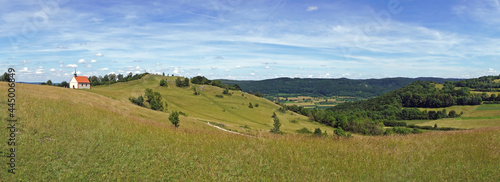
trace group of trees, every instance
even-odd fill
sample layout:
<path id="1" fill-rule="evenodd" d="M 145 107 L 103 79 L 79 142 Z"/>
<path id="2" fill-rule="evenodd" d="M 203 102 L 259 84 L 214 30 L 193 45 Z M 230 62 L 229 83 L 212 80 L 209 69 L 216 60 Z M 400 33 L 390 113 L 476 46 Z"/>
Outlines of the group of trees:
<path id="1" fill-rule="evenodd" d="M 166 102 L 162 101 L 162 97 L 159 92 L 155 92 L 151 89 L 146 87 L 144 97 L 142 95 L 136 98 L 134 97 L 130 97 L 129 100 L 133 103 L 140 106 L 144 107 L 148 107 L 147 106 L 144 102 L 148 103 L 150 109 L 157 110 L 161 111 L 165 109 L 168 105 Z"/>
<path id="2" fill-rule="evenodd" d="M 240 86 L 237 84 L 232 85 L 226 84 L 222 84 L 222 81 L 220 80 L 210 80 L 207 78 L 203 76 L 196 76 L 191 79 L 191 83 L 195 84 L 206 85 L 210 85 L 222 88 L 229 90 L 242 90 Z"/>
<path id="3" fill-rule="evenodd" d="M 135 75 L 131 72 L 129 72 L 127 76 L 122 75 L 124 74 L 119 74 L 117 75 L 113 73 L 107 75 L 101 76 L 89 76 L 88 78 L 91 83 L 91 86 L 104 85 L 108 84 L 112 84 L 120 82 L 126 82 L 140 79 L 146 75 L 150 74 L 149 73 L 135 74 Z"/>
<path id="4" fill-rule="evenodd" d="M 176 86 L 179 87 L 189 87 L 190 84 L 188 83 L 190 82 L 189 79 L 190 78 L 187 78 L 181 79 L 179 76 L 175 81 Z"/>

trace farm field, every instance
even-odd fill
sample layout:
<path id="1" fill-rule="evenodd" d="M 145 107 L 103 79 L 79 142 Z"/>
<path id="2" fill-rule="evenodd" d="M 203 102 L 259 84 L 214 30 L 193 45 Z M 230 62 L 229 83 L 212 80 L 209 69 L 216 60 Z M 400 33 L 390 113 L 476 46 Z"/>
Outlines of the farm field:
<path id="1" fill-rule="evenodd" d="M 464 113 L 461 117 L 457 118 L 448 118 L 436 120 L 422 120 L 404 121 L 408 124 L 414 124 L 422 126 L 433 126 L 436 124 L 440 127 L 448 127 L 465 129 L 478 128 L 491 127 L 500 126 L 500 104 L 484 104 L 477 106 L 455 106 L 444 108 L 437 108 L 433 109 L 425 108 L 419 108 L 422 110 L 429 110 L 439 111 L 445 109 L 448 111 L 454 110 L 458 113 Z"/>
<path id="2" fill-rule="evenodd" d="M 16 84 L 17 95 L 18 135 L 16 175 L 7 174 L 7 165 L 0 165 L 1 174 L 0 181 L 70 181 L 108 181 L 113 180 L 136 181 L 352 181 L 458 181 L 466 179 L 473 181 L 496 181 L 500 179 L 499 166 L 500 126 L 493 124 L 489 127 L 469 130 L 442 132 L 428 132 L 416 135 L 398 136 L 355 136 L 350 139 L 333 137 L 331 128 L 308 122 L 306 117 L 289 114 L 277 114 L 283 124 L 282 128 L 288 134 L 280 135 L 268 133 L 272 123 L 269 115 L 279 107 L 266 100 L 238 92 L 218 100 L 211 95 L 221 93 L 222 89 L 211 87 L 203 88 L 201 96 L 194 96 L 191 89 L 178 88 L 171 85 L 163 90 L 155 85 L 161 77 L 151 76 L 138 80 L 109 86 L 101 86 L 88 90 L 72 90 L 50 86 Z M 155 111 L 134 105 L 128 99 L 129 95 L 136 96 L 143 94 L 144 85 L 160 92 L 169 105 L 167 112 Z M 316 137 L 294 133 L 294 129 L 303 127 L 311 129 L 319 127 L 327 131 L 327 137 Z M 204 119 L 227 124 L 229 129 L 249 133 L 251 137 L 224 132 L 206 124 Z M 186 113 L 187 117 L 181 116 L 180 128 L 173 127 L 167 119 L 171 110 L 178 110 Z M 248 108 L 245 103 L 245 112 L 227 112 L 233 107 L 238 106 L 245 101 L 259 103 L 262 110 Z M 497 105 L 484 106 L 484 108 L 463 108 L 470 112 L 468 117 L 481 117 L 475 112 L 496 111 Z M 6 95 L 7 84 L 0 84 L 0 94 Z M 7 151 L 6 141 L 1 143 L 0 151 Z M 7 109 L 0 111 L 2 119 L 6 119 Z M 0 136 L 8 136 L 7 130 L 0 130 Z M 285 119 L 299 119 L 299 123 L 291 123 Z M 239 126 L 245 124 L 249 126 L 249 131 Z"/>
<path id="3" fill-rule="evenodd" d="M 295 97 L 278 97 L 274 98 L 275 101 L 286 105 L 296 105 L 301 106 L 305 108 L 325 108 L 332 107 L 336 105 L 341 103 L 354 101 L 363 100 L 358 98 L 352 97 L 343 96 L 323 97 L 319 97 L 301 96 L 297 96 Z"/>

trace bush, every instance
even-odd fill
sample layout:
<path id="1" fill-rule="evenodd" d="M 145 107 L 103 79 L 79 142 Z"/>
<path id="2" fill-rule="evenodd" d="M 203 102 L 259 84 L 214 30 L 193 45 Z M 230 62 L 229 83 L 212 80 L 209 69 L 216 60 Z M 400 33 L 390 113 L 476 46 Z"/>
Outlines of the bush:
<path id="1" fill-rule="evenodd" d="M 280 127 L 281 125 L 280 120 L 276 117 L 274 117 L 274 122 L 273 126 L 274 126 L 270 131 L 271 133 L 282 134 L 281 130 L 280 132 Z"/>
<path id="2" fill-rule="evenodd" d="M 145 107 L 144 102 L 143 104 L 144 100 L 143 96 L 140 96 L 136 98 L 132 97 L 130 97 L 129 100 L 133 103 L 139 106 Z"/>
<path id="3" fill-rule="evenodd" d="M 161 79 L 160 82 L 160 86 L 163 86 L 168 87 L 168 85 L 166 81 L 167 80 Z"/>
<path id="4" fill-rule="evenodd" d="M 224 98 L 224 96 L 222 95 L 214 95 L 219 98 Z"/>
<path id="5" fill-rule="evenodd" d="M 257 103 L 255 103 L 255 107 L 259 107 L 259 104 Z"/>
<path id="6" fill-rule="evenodd" d="M 295 119 L 294 119 L 289 122 L 293 123 L 298 123 L 299 121 Z"/>
<path id="7" fill-rule="evenodd" d="M 179 127 L 179 121 L 180 123 L 179 117 L 179 113 L 176 111 L 172 111 L 172 112 L 169 117 L 170 122 L 176 127 Z"/>
<path id="8" fill-rule="evenodd" d="M 253 103 L 249 103 L 249 107 L 248 105 L 249 108 L 254 108 L 252 104 Z"/>
<path id="9" fill-rule="evenodd" d="M 314 132 L 314 135 L 319 136 L 323 135 L 322 134 L 322 132 L 320 128 L 316 128 Z"/>
<path id="10" fill-rule="evenodd" d="M 295 131 L 298 133 L 305 134 L 312 134 L 312 132 L 306 128 L 305 127 L 303 128 Z"/>
<path id="11" fill-rule="evenodd" d="M 346 134 L 342 128 L 340 126 L 338 129 L 337 127 L 334 131 L 334 134 L 338 136 L 336 137 L 342 137 L 346 135 Z"/>

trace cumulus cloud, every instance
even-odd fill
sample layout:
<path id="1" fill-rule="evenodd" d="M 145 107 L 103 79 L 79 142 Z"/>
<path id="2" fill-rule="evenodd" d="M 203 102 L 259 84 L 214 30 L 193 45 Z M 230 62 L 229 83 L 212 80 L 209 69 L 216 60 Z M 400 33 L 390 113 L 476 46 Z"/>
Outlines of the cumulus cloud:
<path id="1" fill-rule="evenodd" d="M 316 6 L 310 6 L 308 7 L 307 7 L 306 11 L 314 11 L 318 10 L 318 7 Z"/>
<path id="2" fill-rule="evenodd" d="M 89 64 L 84 67 L 87 67 L 89 68 L 93 66 Z"/>
<path id="3" fill-rule="evenodd" d="M 88 62 L 84 59 L 81 59 L 77 61 L 79 65 L 80 64 L 84 64 Z"/>
<path id="4" fill-rule="evenodd" d="M 65 65 L 65 67 L 69 67 L 74 68 L 78 67 L 78 65 L 74 64 L 69 64 Z"/>
<path id="5" fill-rule="evenodd" d="M 90 61 L 90 63 L 96 63 L 97 61 L 93 59 L 93 60 Z"/>
<path id="6" fill-rule="evenodd" d="M 217 69 L 217 67 L 212 66 L 211 69 L 213 70 Z"/>
<path id="7" fill-rule="evenodd" d="M 32 62 L 28 60 L 23 60 L 23 64 L 28 64 Z"/>
<path id="8" fill-rule="evenodd" d="M 488 73 L 491 73 L 494 74 L 498 72 L 492 68 L 489 68 Z"/>
<path id="9" fill-rule="evenodd" d="M 56 70 L 52 68 L 52 69 L 49 70 L 52 72 L 54 72 Z"/>
<path id="10" fill-rule="evenodd" d="M 94 56 L 98 57 L 102 57 L 104 55 L 101 53 L 96 53 Z"/>
<path id="11" fill-rule="evenodd" d="M 108 68 L 102 68 L 98 70 L 102 71 L 106 71 L 110 69 Z"/>
<path id="12" fill-rule="evenodd" d="M 20 70 L 18 71 L 21 72 L 28 72 L 29 68 L 28 70 L 28 67 L 24 67 Z"/>

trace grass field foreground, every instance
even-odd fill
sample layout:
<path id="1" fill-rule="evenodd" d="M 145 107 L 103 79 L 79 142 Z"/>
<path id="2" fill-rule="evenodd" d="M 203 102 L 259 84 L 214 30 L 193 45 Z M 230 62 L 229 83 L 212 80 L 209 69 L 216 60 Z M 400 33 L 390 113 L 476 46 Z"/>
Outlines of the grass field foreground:
<path id="1" fill-rule="evenodd" d="M 19 118 L 17 156 L 17 170 L 15 175 L 7 174 L 7 164 L 0 165 L 0 181 L 22 181 L 103 181 L 116 180 L 139 181 L 163 180 L 172 181 L 363 181 L 500 181 L 500 127 L 472 130 L 444 132 L 431 132 L 417 135 L 381 137 L 357 137 L 349 139 L 337 139 L 333 137 L 314 137 L 302 135 L 275 135 L 267 133 L 261 133 L 255 138 L 232 134 L 221 131 L 193 119 L 182 117 L 181 128 L 173 128 L 166 118 L 169 114 L 134 106 L 115 99 L 84 91 L 45 86 L 17 84 L 17 113 Z M 0 84 L 0 94 L 6 95 L 6 84 Z M 9 149 L 5 141 L 0 146 L 1 152 Z M 7 130 L 0 130 L 0 136 L 8 136 Z M 0 115 L 5 120 L 7 112 L 5 108 Z"/>

